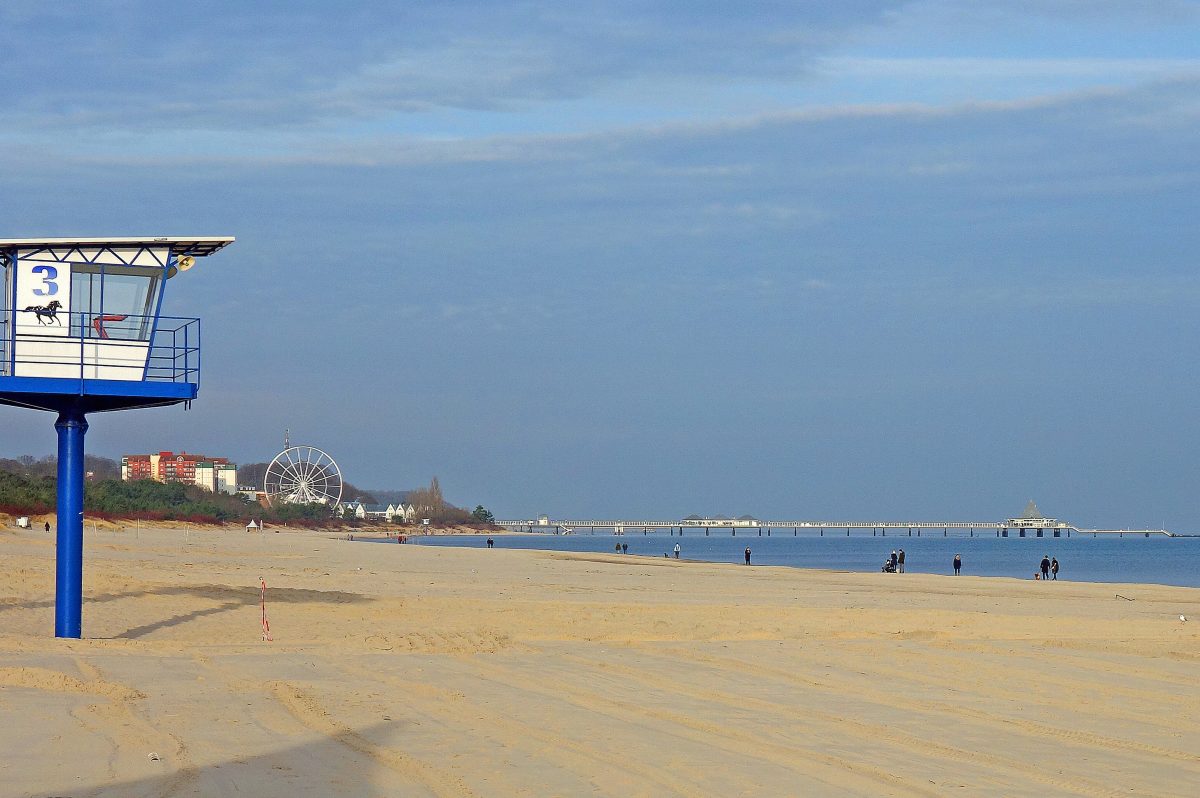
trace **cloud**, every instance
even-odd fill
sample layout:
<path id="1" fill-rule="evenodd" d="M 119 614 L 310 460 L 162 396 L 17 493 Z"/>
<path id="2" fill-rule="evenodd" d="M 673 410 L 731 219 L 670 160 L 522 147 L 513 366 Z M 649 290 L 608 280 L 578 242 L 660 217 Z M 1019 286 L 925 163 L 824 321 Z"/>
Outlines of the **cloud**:
<path id="1" fill-rule="evenodd" d="M 1023 28 L 1027 34 L 1031 20 L 1043 24 L 1065 23 L 1071 25 L 1087 24 L 1106 27 L 1115 26 L 1128 28 L 1129 24 L 1154 26 L 1186 24 L 1200 19 L 1200 4 L 1192 0 L 1008 0 L 1003 3 L 982 4 L 971 0 L 917 0 L 890 14 L 891 17 L 909 17 L 925 21 L 939 20 L 948 32 L 972 28 L 985 28 L 995 33 L 1010 27 Z"/>
<path id="2" fill-rule="evenodd" d="M 899 1 L 875 0 L 812 5 L 762 1 L 736 6 L 711 2 L 527 3 L 375 4 L 368 7 L 320 2 L 216 2 L 165 9 L 156 3 L 106 0 L 92 5 L 87 15 L 55 4 L 7 3 L 0 10 L 0 27 L 6 32 L 6 54 L 0 62 L 0 99 L 23 127 L 127 129 L 173 127 L 196 129 L 269 128 L 442 108 L 501 109 L 588 95 L 603 86 L 640 77 L 730 80 L 762 75 L 796 75 L 852 28 L 876 21 Z"/>
<path id="3" fill-rule="evenodd" d="M 1133 309 L 1157 309 L 1191 307 L 1200 301 L 1200 275 L 1129 275 L 1109 276 L 1081 273 L 1066 276 L 1052 274 L 1053 269 L 1024 275 L 1005 282 L 990 281 L 982 274 L 966 278 L 951 268 L 943 268 L 896 280 L 882 279 L 860 282 L 846 288 L 863 301 L 869 303 L 901 301 L 918 313 L 961 312 L 965 309 L 1010 314 L 1092 311 L 1119 308 L 1125 313 Z"/>
<path id="4" fill-rule="evenodd" d="M 1156 23 L 1193 21 L 1200 17 L 1200 5 L 1194 0 L 1011 0 L 1002 6 L 1006 11 L 1014 16 L 1031 15 L 1077 20 L 1081 18 L 1111 21 L 1115 19 L 1131 19 L 1148 21 Z M 950 5 L 974 6 L 967 0 L 949 0 Z"/>
<path id="5" fill-rule="evenodd" d="M 1183 74 L 1195 76 L 1200 73 L 1200 58 L 1132 57 L 1065 57 L 1053 58 L 1031 57 L 949 57 L 939 56 L 917 57 L 886 57 L 830 56 L 819 60 L 820 70 L 831 75 L 914 79 L 923 78 L 974 80 L 999 77 L 1010 78 L 1084 77 L 1093 78 L 1111 78 L 1117 76 L 1127 80 L 1145 80 Z"/>
<path id="6" fill-rule="evenodd" d="M 704 213 L 718 220 L 740 220 L 771 225 L 808 226 L 818 224 L 825 220 L 826 214 L 814 206 L 788 205 L 745 201 L 735 204 L 715 203 L 704 207 Z"/>

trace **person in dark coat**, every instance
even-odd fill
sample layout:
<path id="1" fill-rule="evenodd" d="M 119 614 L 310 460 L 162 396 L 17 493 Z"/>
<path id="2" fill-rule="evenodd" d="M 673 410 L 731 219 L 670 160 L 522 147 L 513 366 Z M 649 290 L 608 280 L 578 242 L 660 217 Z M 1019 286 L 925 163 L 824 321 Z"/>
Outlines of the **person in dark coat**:
<path id="1" fill-rule="evenodd" d="M 954 557 L 953 562 L 954 575 L 959 575 L 962 563 L 960 554 L 956 554 Z"/>
<path id="2" fill-rule="evenodd" d="M 1043 581 L 1048 579 L 1051 563 L 1048 554 L 1042 558 L 1040 565 L 1041 577 Z"/>
<path id="3" fill-rule="evenodd" d="M 1052 580 L 1057 580 L 1057 574 L 1059 570 L 1059 564 L 1056 557 L 1051 560 L 1050 568 L 1052 575 Z"/>
<path id="4" fill-rule="evenodd" d="M 899 573 L 904 573 L 905 557 L 905 553 L 903 549 L 899 549 L 898 553 L 897 564 Z"/>
<path id="5" fill-rule="evenodd" d="M 751 558 L 752 552 L 750 547 L 746 547 L 744 552 L 745 564 L 750 566 L 751 562 Z"/>

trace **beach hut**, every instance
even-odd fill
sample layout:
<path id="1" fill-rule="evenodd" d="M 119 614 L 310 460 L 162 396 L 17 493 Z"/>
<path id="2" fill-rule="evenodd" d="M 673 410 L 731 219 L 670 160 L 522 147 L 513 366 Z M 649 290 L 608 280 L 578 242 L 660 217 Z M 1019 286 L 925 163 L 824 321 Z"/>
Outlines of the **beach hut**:
<path id="1" fill-rule="evenodd" d="M 55 635 L 59 637 L 81 637 L 84 442 L 88 413 L 187 403 L 196 398 L 199 384 L 200 338 L 199 319 L 163 316 L 162 309 L 168 281 L 234 241 L 232 237 L 0 238 L 4 293 L 0 299 L 0 403 L 57 413 L 58 453 L 57 542 Z"/>

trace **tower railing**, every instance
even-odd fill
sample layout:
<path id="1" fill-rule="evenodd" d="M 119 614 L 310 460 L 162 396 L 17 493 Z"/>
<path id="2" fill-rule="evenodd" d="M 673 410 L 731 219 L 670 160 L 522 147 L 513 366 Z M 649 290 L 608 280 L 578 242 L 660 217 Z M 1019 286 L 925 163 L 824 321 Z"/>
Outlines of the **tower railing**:
<path id="1" fill-rule="evenodd" d="M 60 311 L 39 316 L 33 310 L 0 308 L 0 376 L 102 379 L 149 382 L 199 383 L 200 357 L 200 320 L 196 318 L 162 317 L 133 314 L 103 314 Z"/>

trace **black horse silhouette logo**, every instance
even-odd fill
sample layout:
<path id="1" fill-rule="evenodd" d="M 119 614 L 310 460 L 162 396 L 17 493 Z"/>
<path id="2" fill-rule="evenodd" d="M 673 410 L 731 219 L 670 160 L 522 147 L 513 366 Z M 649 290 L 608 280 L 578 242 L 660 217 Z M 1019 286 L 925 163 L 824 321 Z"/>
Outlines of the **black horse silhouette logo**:
<path id="1" fill-rule="evenodd" d="M 57 312 L 62 306 L 58 300 L 53 300 L 44 306 L 37 305 L 25 307 L 25 312 L 34 312 L 39 324 L 48 326 L 51 321 L 61 326 L 61 322 L 57 316 Z"/>

